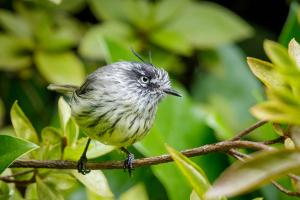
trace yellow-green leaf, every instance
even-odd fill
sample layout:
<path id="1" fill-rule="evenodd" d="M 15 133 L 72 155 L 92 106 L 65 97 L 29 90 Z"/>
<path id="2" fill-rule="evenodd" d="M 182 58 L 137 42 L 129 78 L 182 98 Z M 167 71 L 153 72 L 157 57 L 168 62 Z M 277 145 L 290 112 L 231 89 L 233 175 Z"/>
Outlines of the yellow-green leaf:
<path id="1" fill-rule="evenodd" d="M 288 48 L 288 52 L 291 58 L 292 57 L 296 63 L 299 70 L 300 70 L 300 46 L 298 42 L 294 39 L 292 39 L 289 44 Z"/>
<path id="2" fill-rule="evenodd" d="M 201 168 L 194 163 L 179 152 L 169 146 L 165 146 L 175 162 L 177 166 L 183 174 L 187 179 L 193 188 L 200 198 L 201 199 L 203 199 L 203 196 L 205 192 L 209 189 L 210 185 L 210 184 L 205 174 Z"/>
<path id="3" fill-rule="evenodd" d="M 83 175 L 74 170 L 72 172 L 75 177 L 91 191 L 99 196 L 104 197 L 113 197 L 113 193 L 111 191 L 107 181 L 103 173 L 99 170 L 93 170 L 89 173 L 85 175 Z"/>
<path id="4" fill-rule="evenodd" d="M 49 52 L 38 51 L 35 55 L 35 60 L 37 68 L 47 81 L 52 83 L 61 84 L 66 84 L 81 85 L 85 77 L 84 67 L 81 61 L 76 56 L 74 53 L 70 52 L 48 53 Z"/>
<path id="5" fill-rule="evenodd" d="M 238 161 L 225 170 L 221 176 L 216 180 L 211 189 L 204 195 L 208 198 L 214 198 L 222 196 L 232 197 L 255 189 L 271 181 L 293 172 L 299 171 L 300 163 L 300 150 L 289 150 L 284 149 L 280 150 L 266 151 L 254 154 L 252 158 L 246 159 L 245 162 Z"/>
<path id="6" fill-rule="evenodd" d="M 147 193 L 146 189 L 143 183 L 138 183 L 126 191 L 127 192 L 122 193 L 120 197 L 118 198 L 121 200 L 147 200 L 149 199 Z"/>
<path id="7" fill-rule="evenodd" d="M 247 62 L 251 70 L 266 86 L 271 87 L 282 87 L 286 84 L 285 83 L 282 77 L 278 72 L 274 70 L 274 65 L 271 63 L 254 58 L 249 57 L 248 59 L 247 57 Z"/>
<path id="8" fill-rule="evenodd" d="M 299 115 L 300 117 L 300 112 L 294 109 L 294 108 L 279 102 L 269 101 L 258 104 L 251 108 L 251 113 L 258 118 L 264 120 L 266 120 L 279 123 L 298 124 L 300 124 L 300 120 Z"/>
<path id="9" fill-rule="evenodd" d="M 31 123 L 22 110 L 19 106 L 17 102 L 18 101 L 15 101 L 12 107 L 10 112 L 12 124 L 14 128 L 15 132 L 17 136 L 25 139 L 30 141 L 34 143 L 38 143 L 38 139 L 37 134 L 34 128 Z"/>
<path id="10" fill-rule="evenodd" d="M 280 69 L 294 69 L 296 68 L 296 64 L 293 59 L 291 59 L 288 53 L 287 49 L 278 43 L 268 40 L 267 39 L 264 43 L 264 47 L 265 51 L 269 58 L 275 66 L 276 67 Z"/>
<path id="11" fill-rule="evenodd" d="M 44 181 L 37 176 L 36 175 L 37 192 L 39 199 L 48 200 L 62 200 L 64 199 L 62 195 L 53 188 L 48 185 L 47 184 L 43 182 Z"/>

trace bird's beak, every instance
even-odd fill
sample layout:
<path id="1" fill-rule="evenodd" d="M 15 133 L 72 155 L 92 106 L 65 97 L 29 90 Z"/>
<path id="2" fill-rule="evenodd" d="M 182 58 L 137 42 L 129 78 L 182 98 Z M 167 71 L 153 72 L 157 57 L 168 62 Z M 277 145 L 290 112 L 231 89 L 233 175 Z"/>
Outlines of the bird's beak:
<path id="1" fill-rule="evenodd" d="M 174 95 L 175 96 L 182 97 L 177 91 L 171 88 L 168 88 L 163 90 L 166 94 Z"/>

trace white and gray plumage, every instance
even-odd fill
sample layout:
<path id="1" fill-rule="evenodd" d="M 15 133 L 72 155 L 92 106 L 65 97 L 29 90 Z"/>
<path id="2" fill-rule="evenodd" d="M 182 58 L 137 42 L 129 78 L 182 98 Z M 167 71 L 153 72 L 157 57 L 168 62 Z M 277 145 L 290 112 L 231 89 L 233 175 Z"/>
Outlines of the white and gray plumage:
<path id="1" fill-rule="evenodd" d="M 91 138 L 99 141 L 105 144 L 112 145 L 123 149 L 141 139 L 146 135 L 153 124 L 158 104 L 166 94 L 171 94 L 176 96 L 180 96 L 176 91 L 171 88 L 169 77 L 165 70 L 155 67 L 151 64 L 140 62 L 118 62 L 99 68 L 88 76 L 82 86 L 78 87 L 68 85 L 64 86 L 60 85 L 50 85 L 48 89 L 65 92 L 71 92 L 71 99 L 69 103 L 72 111 L 72 115 L 82 130 Z"/>

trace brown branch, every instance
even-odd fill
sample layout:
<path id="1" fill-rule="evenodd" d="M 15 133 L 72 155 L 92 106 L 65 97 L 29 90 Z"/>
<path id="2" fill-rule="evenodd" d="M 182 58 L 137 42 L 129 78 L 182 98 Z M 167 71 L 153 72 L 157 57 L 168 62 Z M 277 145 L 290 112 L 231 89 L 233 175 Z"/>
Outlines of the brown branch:
<path id="1" fill-rule="evenodd" d="M 269 121 L 263 120 L 261 120 L 259 121 L 247 128 L 240 132 L 235 136 L 231 139 L 232 141 L 239 140 L 244 136 L 248 134 L 254 130 L 260 127 L 268 122 Z"/>
<path id="2" fill-rule="evenodd" d="M 257 142 L 245 141 L 224 141 L 219 143 L 210 144 L 195 148 L 181 151 L 185 156 L 189 157 L 193 157 L 210 153 L 217 152 L 226 152 L 233 148 L 245 148 L 259 150 L 263 149 L 268 150 L 273 149 L 266 145 Z M 41 168 L 64 169 L 76 169 L 77 163 L 73 161 L 59 160 L 46 160 L 42 161 L 34 160 L 16 160 L 9 168 Z M 133 165 L 135 168 L 144 166 L 161 164 L 162 163 L 171 162 L 172 160 L 171 156 L 166 154 L 167 155 L 163 155 L 145 158 L 133 160 Z M 87 163 L 87 168 L 94 170 L 95 169 L 123 169 L 123 161 L 106 161 L 108 162 L 96 163 Z"/>

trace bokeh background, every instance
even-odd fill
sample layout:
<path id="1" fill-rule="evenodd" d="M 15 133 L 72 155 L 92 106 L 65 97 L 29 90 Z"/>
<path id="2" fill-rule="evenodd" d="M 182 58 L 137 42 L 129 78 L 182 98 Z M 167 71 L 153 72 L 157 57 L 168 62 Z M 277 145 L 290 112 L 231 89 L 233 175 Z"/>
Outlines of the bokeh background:
<path id="1" fill-rule="evenodd" d="M 299 17 L 299 6 L 297 1 L 221 0 L 209 1 L 173 0 L 23 0 L 0 0 L 0 133 L 5 134 L 13 131 L 10 120 L 10 108 L 16 99 L 39 134 L 45 126 L 59 126 L 57 102 L 60 95 L 46 90 L 48 83 L 63 83 L 79 85 L 83 82 L 85 76 L 97 68 L 109 63 L 121 60 L 137 60 L 129 48 L 132 48 L 153 64 L 164 68 L 169 72 L 173 83 L 184 95 L 181 99 L 168 97 L 160 105 L 154 127 L 145 139 L 129 149 L 138 157 L 159 155 L 166 152 L 164 144 L 166 143 L 179 150 L 190 148 L 231 138 L 236 133 L 256 121 L 248 111 L 251 106 L 264 99 L 263 87 L 250 71 L 246 63 L 246 57 L 250 56 L 265 59 L 262 43 L 264 39 L 271 39 L 286 45 L 292 37 L 300 38 Z M 132 178 L 121 170 L 103 170 L 111 190 L 116 198 L 125 199 L 188 199 L 192 189 L 173 163 L 136 169 Z M 222 154 L 212 154 L 191 159 L 203 168 L 212 183 L 220 174 L 234 160 Z M 65 199 L 105 199 L 94 195 L 90 195 L 88 190 L 78 182 L 62 191 Z M 261 196 L 267 199 L 293 199 L 279 192 L 269 184 L 261 189 L 235 199 L 250 199 Z M 267 125 L 253 134 L 250 139 L 257 140 L 270 139 L 276 136 Z M 124 159 L 123 155 L 115 151 L 93 160 L 98 161 Z M 282 178 L 281 183 L 287 185 L 291 184 Z"/>

